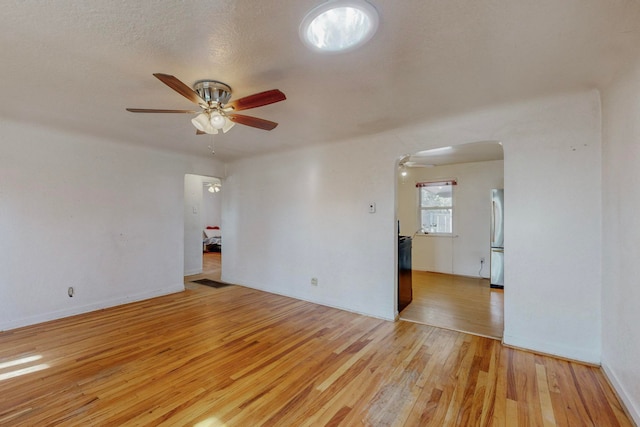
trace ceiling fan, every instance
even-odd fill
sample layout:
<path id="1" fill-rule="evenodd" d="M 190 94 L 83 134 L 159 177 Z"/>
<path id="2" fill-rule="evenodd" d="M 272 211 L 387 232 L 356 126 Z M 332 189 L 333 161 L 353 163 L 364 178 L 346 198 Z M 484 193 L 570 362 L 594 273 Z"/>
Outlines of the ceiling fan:
<path id="1" fill-rule="evenodd" d="M 200 107 L 200 111 L 188 110 L 147 109 L 139 108 L 129 108 L 125 110 L 136 113 L 173 113 L 198 114 L 192 119 L 192 123 L 197 130 L 196 134 L 217 134 L 220 129 L 225 133 L 237 123 L 264 130 L 273 130 L 279 123 L 255 117 L 238 114 L 234 112 L 263 106 L 285 100 L 286 96 L 280 90 L 274 89 L 247 96 L 230 102 L 232 91 L 229 85 L 213 80 L 201 80 L 195 83 L 192 89 L 173 75 L 159 73 L 152 74 L 175 91 Z"/>
<path id="2" fill-rule="evenodd" d="M 412 155 L 405 155 L 399 162 L 398 166 L 401 168 L 410 167 L 416 167 L 429 168 L 435 166 L 432 164 L 425 163 L 424 159 L 421 159 L 420 156 Z"/>

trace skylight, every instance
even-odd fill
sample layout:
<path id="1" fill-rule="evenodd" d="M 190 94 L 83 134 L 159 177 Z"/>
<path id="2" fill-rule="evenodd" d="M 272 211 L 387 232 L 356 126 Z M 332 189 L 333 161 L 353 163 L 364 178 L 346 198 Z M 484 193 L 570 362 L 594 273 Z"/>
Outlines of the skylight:
<path id="1" fill-rule="evenodd" d="M 378 15 L 376 10 L 371 4 L 364 0 L 331 0 L 320 5 L 309 12 L 303 20 L 300 29 L 300 37 L 307 46 L 315 51 L 333 53 L 349 51 L 358 48 L 369 40 L 377 30 L 378 22 Z"/>

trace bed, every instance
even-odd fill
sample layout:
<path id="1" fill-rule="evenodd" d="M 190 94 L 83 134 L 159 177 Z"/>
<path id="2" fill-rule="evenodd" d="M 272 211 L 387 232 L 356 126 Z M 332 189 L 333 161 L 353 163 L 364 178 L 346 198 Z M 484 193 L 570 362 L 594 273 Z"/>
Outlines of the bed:
<path id="1" fill-rule="evenodd" d="M 221 247 L 222 241 L 220 228 L 217 226 L 209 226 L 204 229 L 203 236 L 203 252 L 221 252 Z"/>

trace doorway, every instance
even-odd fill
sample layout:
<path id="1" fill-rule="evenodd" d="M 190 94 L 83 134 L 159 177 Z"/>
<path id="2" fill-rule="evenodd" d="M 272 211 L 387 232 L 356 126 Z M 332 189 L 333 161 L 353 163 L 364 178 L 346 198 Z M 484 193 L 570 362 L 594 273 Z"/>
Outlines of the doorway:
<path id="1" fill-rule="evenodd" d="M 197 280 L 203 278 L 220 281 L 222 272 L 222 192 L 222 182 L 221 178 L 200 175 L 186 174 L 184 182 L 184 271 L 185 281 Z"/>
<path id="2" fill-rule="evenodd" d="M 500 289 L 491 289 L 489 282 L 491 203 L 490 195 L 493 188 L 504 188 L 503 146 L 497 141 L 483 141 L 451 147 L 444 147 L 423 151 L 403 157 L 398 164 L 397 195 L 397 215 L 400 235 L 412 236 L 412 277 L 413 301 L 399 313 L 400 319 L 500 339 L 503 332 L 504 292 Z"/>

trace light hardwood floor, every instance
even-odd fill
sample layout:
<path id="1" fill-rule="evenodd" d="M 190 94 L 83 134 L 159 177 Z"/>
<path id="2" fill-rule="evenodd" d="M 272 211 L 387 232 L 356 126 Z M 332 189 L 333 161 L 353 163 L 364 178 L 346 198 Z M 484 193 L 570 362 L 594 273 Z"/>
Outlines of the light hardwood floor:
<path id="1" fill-rule="evenodd" d="M 500 339 L 503 334 L 503 314 L 504 294 L 502 290 L 491 289 L 487 279 L 482 279 L 413 270 L 412 274 L 413 286 L 413 300 L 400 314 L 401 319 L 454 330 Z"/>
<path id="2" fill-rule="evenodd" d="M 203 254 L 203 274 L 210 278 L 214 280 L 219 280 L 221 277 L 221 258 L 222 254 L 219 252 L 208 252 Z"/>
<path id="3" fill-rule="evenodd" d="M 220 288 L 192 285 L 184 292 L 0 333 L 0 426 L 135 426 L 139 425 L 194 426 L 472 426 L 631 426 L 600 369 L 503 347 L 499 341 L 409 322 L 389 322 L 238 286 Z"/>
<path id="4" fill-rule="evenodd" d="M 221 278 L 221 252 L 204 252 L 203 255 L 203 269 L 202 273 L 185 277 L 185 282 L 206 278 L 213 280 L 219 281 Z"/>

